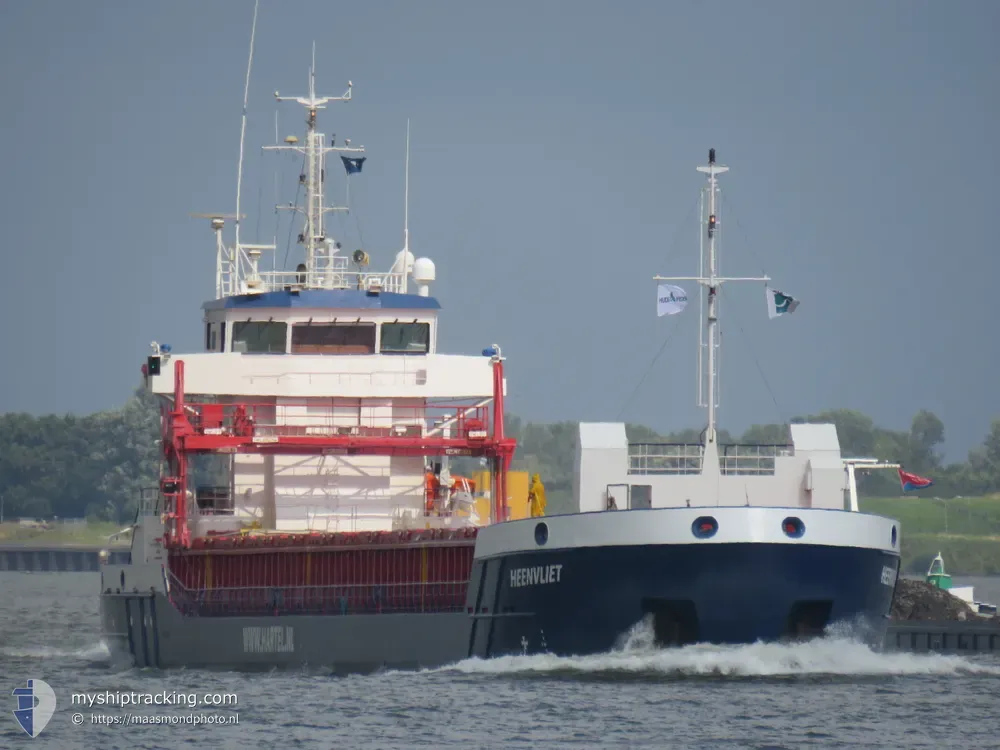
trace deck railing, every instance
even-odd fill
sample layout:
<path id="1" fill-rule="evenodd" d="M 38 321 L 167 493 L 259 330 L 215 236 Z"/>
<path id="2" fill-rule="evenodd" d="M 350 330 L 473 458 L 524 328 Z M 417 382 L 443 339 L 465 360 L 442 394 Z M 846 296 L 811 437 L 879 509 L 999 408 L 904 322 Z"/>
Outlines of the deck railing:
<path id="1" fill-rule="evenodd" d="M 679 443 L 634 443 L 629 445 L 629 474 L 640 475 L 683 475 L 700 474 L 702 470 L 704 448 L 702 444 Z M 719 449 L 720 472 L 724 475 L 773 475 L 775 471 L 775 459 L 782 456 L 791 456 L 794 451 L 792 446 L 780 444 L 753 445 L 749 444 L 720 444 Z"/>
<path id="2" fill-rule="evenodd" d="M 780 456 L 790 456 L 793 452 L 793 447 L 788 445 L 772 444 L 753 445 L 749 444 L 729 444 L 720 446 L 720 470 L 723 475 L 773 475 L 775 471 L 775 459 Z"/>
<path id="3" fill-rule="evenodd" d="M 634 443 L 629 445 L 629 474 L 699 474 L 702 468 L 703 448 L 702 444 L 674 443 Z"/>
<path id="4" fill-rule="evenodd" d="M 321 267 L 311 272 L 304 271 L 286 271 L 258 272 L 256 279 L 248 279 L 248 285 L 252 290 L 264 292 L 301 289 L 311 290 L 334 289 L 377 290 L 398 293 L 402 292 L 406 277 L 403 273 L 357 271 L 349 269 L 349 258 L 340 256 L 333 256 L 328 267 Z"/>
<path id="5" fill-rule="evenodd" d="M 160 515 L 162 504 L 162 495 L 159 487 L 144 487 L 139 489 L 139 496 L 137 505 L 135 522 L 138 523 L 139 519 L 143 517 L 154 516 Z"/>
<path id="6" fill-rule="evenodd" d="M 327 615 L 464 612 L 468 580 L 443 582 L 346 585 L 186 589 L 173 574 L 168 572 L 170 602 L 184 615 L 206 617 L 284 615 Z"/>
<path id="7" fill-rule="evenodd" d="M 257 438 L 298 437 L 304 436 L 413 437 L 444 435 L 457 439 L 485 439 L 491 430 L 491 414 L 486 399 L 432 401 L 416 406 L 359 406 L 357 401 L 330 399 L 319 404 L 309 399 L 283 399 L 282 403 L 220 403 L 208 401 L 185 403 L 186 413 L 196 433 L 200 435 L 253 436 Z"/>

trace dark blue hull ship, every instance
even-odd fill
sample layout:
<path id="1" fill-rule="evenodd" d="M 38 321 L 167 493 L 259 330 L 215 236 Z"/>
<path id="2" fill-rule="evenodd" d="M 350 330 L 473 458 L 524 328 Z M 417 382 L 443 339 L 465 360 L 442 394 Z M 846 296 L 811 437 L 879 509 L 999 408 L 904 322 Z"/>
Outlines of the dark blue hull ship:
<path id="1" fill-rule="evenodd" d="M 658 646 L 680 646 L 694 643 L 741 644 L 819 636 L 832 632 L 858 639 L 878 649 L 884 638 L 899 566 L 891 520 L 859 513 L 777 508 L 687 508 L 571 515 L 514 522 L 486 529 L 479 540 L 468 602 L 476 614 L 470 638 L 470 655 L 480 657 L 547 652 L 559 655 L 595 654 L 615 649 L 637 624 L 647 623 Z M 774 540 L 720 542 L 693 537 L 691 523 L 710 517 L 721 531 L 727 524 L 746 529 L 774 526 Z M 862 546 L 830 543 L 830 535 L 817 532 L 818 544 L 804 541 L 812 526 L 830 522 L 839 532 L 852 531 Z M 781 524 L 791 513 L 805 528 L 802 539 L 782 537 Z M 881 545 L 863 546 L 868 537 L 884 537 Z M 609 544 L 592 543 L 603 535 Z M 579 546 L 573 540 L 591 540 Z"/>
<path id="2" fill-rule="evenodd" d="M 699 287 L 704 326 L 699 343 L 699 404 L 707 408 L 708 422 L 697 443 L 637 443 L 629 440 L 624 423 L 580 423 L 576 454 L 572 513 L 485 527 L 478 537 L 468 605 L 476 616 L 469 653 L 479 656 L 547 651 L 557 654 L 595 654 L 616 647 L 638 623 L 647 622 L 660 645 L 700 643 L 745 644 L 835 633 L 852 636 L 880 648 L 885 634 L 899 566 L 899 532 L 896 521 L 858 512 L 852 469 L 861 461 L 865 468 L 882 468 L 870 459 L 843 459 L 834 424 L 790 424 L 785 443 L 719 445 L 716 421 L 719 340 L 719 289 L 727 282 L 762 282 L 771 320 L 795 312 L 799 301 L 770 287 L 770 278 L 719 277 L 716 248 L 719 237 L 718 176 L 728 171 L 709 150 L 709 163 L 696 169 L 708 176 L 701 198 L 701 266 L 699 276 L 661 277 L 657 297 L 658 316 L 683 314 L 693 296 L 681 285 Z"/>

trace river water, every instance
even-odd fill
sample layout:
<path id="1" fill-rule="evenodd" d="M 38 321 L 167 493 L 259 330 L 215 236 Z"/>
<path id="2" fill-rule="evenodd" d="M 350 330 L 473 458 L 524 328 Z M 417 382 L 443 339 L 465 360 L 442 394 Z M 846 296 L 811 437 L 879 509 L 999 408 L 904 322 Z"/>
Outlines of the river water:
<path id="1" fill-rule="evenodd" d="M 276 672 L 250 675 L 194 670 L 137 670 L 114 667 L 100 639 L 97 594 L 99 576 L 93 573 L 0 573 L 0 668 L 9 707 L 0 718 L 0 748 L 173 748 L 199 743 L 222 748 L 315 747 L 326 748 L 719 748 L 1000 748 L 1000 658 L 874 653 L 857 643 L 834 639 L 793 646 L 698 647 L 657 651 L 648 647 L 648 634 L 637 633 L 623 652 L 584 658 L 514 657 L 485 662 L 472 660 L 432 671 L 338 678 L 319 672 Z M 49 724 L 32 740 L 9 713 L 17 706 L 11 692 L 33 677 L 51 685 L 58 701 Z M 175 704 L 129 707 L 72 705 L 72 694 L 106 695 L 110 690 L 172 696 Z M 179 697 L 234 694 L 237 705 L 188 707 Z M 99 723 L 138 715 L 191 723 L 112 725 Z M 998 584 L 993 578 L 976 597 L 990 600 L 986 590 Z M 204 723 L 221 719 L 235 724 Z"/>

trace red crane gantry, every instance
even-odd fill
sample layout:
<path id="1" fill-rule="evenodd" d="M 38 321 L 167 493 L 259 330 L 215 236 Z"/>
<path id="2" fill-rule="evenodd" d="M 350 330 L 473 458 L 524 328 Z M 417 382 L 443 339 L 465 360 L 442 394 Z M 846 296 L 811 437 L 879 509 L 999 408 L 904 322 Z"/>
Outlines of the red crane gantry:
<path id="1" fill-rule="evenodd" d="M 516 448 L 516 439 L 504 437 L 504 360 L 495 349 L 491 361 L 493 369 L 492 420 L 487 400 L 476 403 L 428 403 L 414 409 L 412 417 L 403 419 L 379 418 L 366 425 L 360 417 L 356 425 L 310 424 L 303 405 L 291 420 L 279 420 L 277 412 L 290 407 L 234 400 L 226 403 L 188 403 L 185 399 L 183 359 L 174 363 L 174 398 L 172 406 L 164 411 L 162 422 L 162 444 L 168 468 L 159 485 L 165 501 L 165 547 L 191 547 L 187 500 L 188 456 L 200 454 L 323 455 L 470 456 L 487 457 L 491 464 L 491 514 L 496 523 L 508 518 L 507 495 L 507 473 Z M 435 412 L 441 415 L 437 425 L 427 428 L 427 421 Z M 428 433 L 443 432 L 446 425 L 449 429 L 447 437 Z"/>

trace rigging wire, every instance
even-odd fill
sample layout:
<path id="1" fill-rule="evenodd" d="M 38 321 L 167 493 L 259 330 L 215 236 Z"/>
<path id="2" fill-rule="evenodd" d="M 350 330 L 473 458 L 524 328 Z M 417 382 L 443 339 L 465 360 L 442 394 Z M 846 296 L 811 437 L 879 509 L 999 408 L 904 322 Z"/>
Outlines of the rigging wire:
<path id="1" fill-rule="evenodd" d="M 750 354 L 775 407 L 779 420 L 787 424 L 786 412 L 780 405 L 757 357 L 749 336 L 741 325 L 737 321 L 736 326 L 741 332 Z M 731 214 L 746 246 L 761 271 L 761 276 L 767 276 L 762 260 L 749 240 L 748 235 L 739 218 L 732 201 L 728 198 L 726 193 L 720 193 L 721 201 L 725 207 L 727 214 Z"/>
<path id="2" fill-rule="evenodd" d="M 256 215 L 255 234 L 255 242 L 260 242 L 260 227 L 262 208 L 263 178 L 262 177 L 263 173 L 264 153 L 263 148 L 260 152 L 260 157 L 258 171 L 258 199 Z"/>
<path id="3" fill-rule="evenodd" d="M 295 223 L 294 218 L 290 218 L 288 234 L 286 241 L 286 249 L 283 264 L 283 268 L 287 269 L 287 263 L 290 250 L 290 242 Z M 297 209 L 302 186 L 301 180 L 299 181 L 297 187 L 295 200 L 293 206 Z M 306 158 L 304 154 L 301 168 L 300 169 L 300 175 L 304 172 L 306 164 Z M 298 211 L 293 210 L 292 213 L 296 213 Z"/>
<path id="4" fill-rule="evenodd" d="M 344 216 L 345 211 L 334 212 L 342 240 L 342 244 L 346 246 L 350 244 L 348 237 L 349 236 L 348 229 Z M 351 213 L 349 202 L 346 197 L 343 205 L 347 209 L 346 213 Z M 345 188 L 347 188 L 347 197 L 349 197 L 349 189 L 347 184 L 350 179 L 350 176 L 345 176 Z M 363 249 L 363 245 L 359 246 Z"/>
<path id="5" fill-rule="evenodd" d="M 632 401 L 665 349 L 667 345 L 681 325 L 679 319 L 667 334 L 660 348 L 647 367 L 639 381 L 618 413 L 617 419 L 620 419 Z M 671 258 L 677 251 L 681 233 L 688 223 L 692 214 L 697 209 L 700 199 L 698 195 L 693 201 L 684 219 L 680 222 L 673 238 L 668 246 L 670 248 L 666 255 L 667 259 Z"/>
<path id="6" fill-rule="evenodd" d="M 278 205 L 279 195 L 279 170 L 280 162 L 276 159 L 274 167 L 274 197 L 273 201 L 274 209 L 274 224 L 273 239 L 274 249 L 272 252 L 272 272 L 277 272 L 277 237 L 280 227 L 280 213 Z M 275 110 L 275 144 L 277 145 L 279 141 L 279 132 L 278 109 L 276 105 Z"/>
<path id="7" fill-rule="evenodd" d="M 668 333 L 661 346 L 637 384 L 617 415 L 616 420 L 620 420 L 626 410 L 650 373 L 669 342 L 682 325 L 682 320 L 678 319 Z"/>
<path id="8" fill-rule="evenodd" d="M 785 411 L 780 405 L 761 366 L 749 337 L 738 318 L 734 318 L 734 322 L 740 332 L 743 336 L 749 352 L 775 407 L 777 415 L 781 423 L 787 424 L 788 421 L 785 416 Z M 725 289 L 725 285 L 723 283 L 720 287 L 720 291 L 724 299 L 728 300 Z M 722 334 L 720 330 L 720 339 Z"/>
<path id="9" fill-rule="evenodd" d="M 761 276 L 768 276 L 764 269 L 764 265 L 753 246 L 749 241 L 747 234 L 739 218 L 731 201 L 727 197 L 726 193 L 720 192 L 720 201 L 724 206 L 727 213 L 732 212 L 733 218 L 738 228 L 747 247 L 761 271 Z"/>
<path id="10" fill-rule="evenodd" d="M 344 185 L 346 193 L 344 205 L 347 209 L 346 213 L 354 218 L 358 231 L 360 249 L 366 248 L 361 231 L 360 223 L 352 207 L 351 192 L 349 184 L 351 180 L 350 175 L 345 175 L 345 181 Z M 342 211 L 335 212 L 342 239 L 345 246 L 349 245 L 348 238 L 348 225 Z M 332 32 L 336 44 L 341 45 L 346 45 L 349 40 L 347 31 L 339 27 Z M 346 155 L 351 156 L 350 152 Z"/>
<path id="11" fill-rule="evenodd" d="M 244 148 L 247 120 L 248 100 L 252 63 L 255 47 L 255 34 L 258 12 L 259 0 L 255 0 L 254 11 L 250 39 L 250 47 L 248 65 L 246 76 L 242 113 L 238 172 L 237 180 L 235 222 L 235 244 L 236 252 L 239 252 L 240 244 L 240 228 L 241 220 L 240 207 L 244 157 Z"/>
<path id="12" fill-rule="evenodd" d="M 353 217 L 355 222 L 362 248 L 366 247 L 363 237 L 360 221 L 358 217 L 358 213 L 352 207 L 353 201 L 349 199 L 348 204 L 348 214 Z M 349 176 L 347 180 L 351 180 Z"/>

